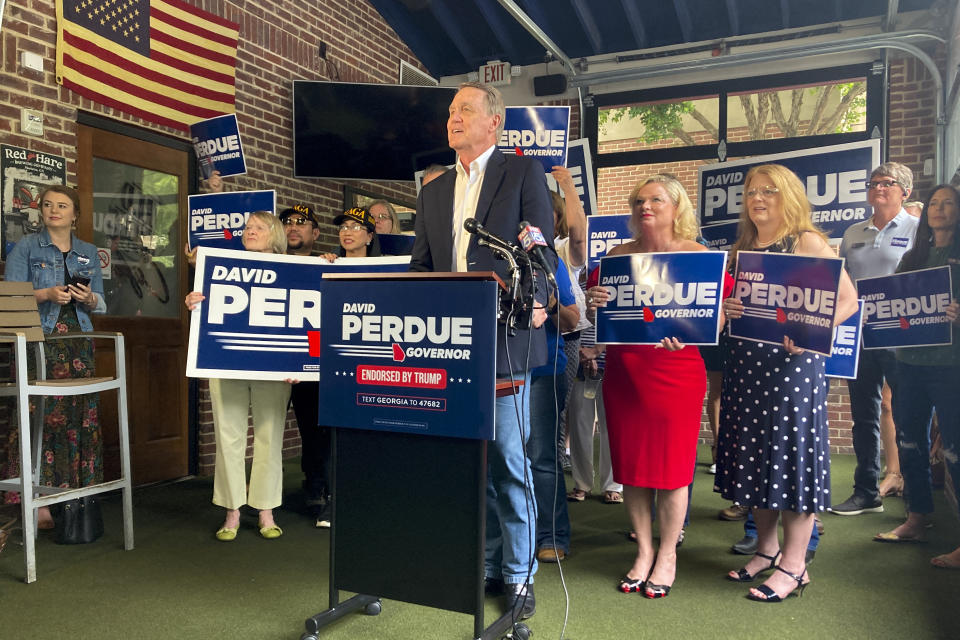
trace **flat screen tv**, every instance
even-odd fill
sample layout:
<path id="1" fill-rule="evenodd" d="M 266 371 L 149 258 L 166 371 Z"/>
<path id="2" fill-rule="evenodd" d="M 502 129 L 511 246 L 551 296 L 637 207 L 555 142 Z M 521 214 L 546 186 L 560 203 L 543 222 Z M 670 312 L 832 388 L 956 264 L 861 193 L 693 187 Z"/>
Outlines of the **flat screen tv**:
<path id="1" fill-rule="evenodd" d="M 455 154 L 447 145 L 446 124 L 448 108 L 457 89 L 451 88 L 297 80 L 293 82 L 294 176 L 302 178 L 317 178 L 413 181 L 415 172 L 433 163 L 449 165 L 455 161 Z"/>

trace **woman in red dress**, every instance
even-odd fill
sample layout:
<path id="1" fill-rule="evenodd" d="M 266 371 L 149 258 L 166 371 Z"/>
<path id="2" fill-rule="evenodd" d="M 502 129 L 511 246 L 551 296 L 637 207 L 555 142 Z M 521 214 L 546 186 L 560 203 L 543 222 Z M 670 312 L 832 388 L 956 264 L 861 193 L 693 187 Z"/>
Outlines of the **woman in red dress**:
<path id="1" fill-rule="evenodd" d="M 642 592 L 648 599 L 667 596 L 676 576 L 676 547 L 686 512 L 688 496 L 687 487 L 692 482 L 702 407 L 706 384 L 704 364 L 697 348 L 686 345 L 666 335 L 658 345 L 610 345 L 607 349 L 607 365 L 603 388 L 603 398 L 607 419 L 614 480 L 624 485 L 624 500 L 637 538 L 638 550 L 633 565 L 618 586 L 623 593 Z M 634 239 L 611 250 L 609 256 L 637 253 L 702 251 L 706 248 L 697 242 L 698 226 L 690 201 L 681 183 L 671 176 L 654 175 L 639 183 L 630 193 Z M 591 276 L 587 298 L 589 315 L 595 316 L 597 306 L 605 306 L 608 296 L 606 288 L 597 285 L 596 270 Z M 660 533 L 659 551 L 654 552 L 652 531 L 653 503 L 656 493 Z"/>

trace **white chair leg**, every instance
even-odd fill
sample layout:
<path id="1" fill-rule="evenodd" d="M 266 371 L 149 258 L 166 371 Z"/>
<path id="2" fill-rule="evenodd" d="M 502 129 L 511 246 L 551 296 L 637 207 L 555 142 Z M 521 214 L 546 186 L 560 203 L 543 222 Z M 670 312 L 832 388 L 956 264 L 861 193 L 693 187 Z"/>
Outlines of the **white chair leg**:
<path id="1" fill-rule="evenodd" d="M 31 458 L 29 402 L 26 394 L 18 394 L 20 463 L 21 507 L 23 526 L 23 539 L 24 543 L 26 582 L 31 583 L 36 580 L 35 540 L 37 532 L 35 518 L 35 511 L 33 503 L 34 493 L 32 478 L 32 462 Z"/>
<path id="2" fill-rule="evenodd" d="M 121 385 L 117 391 L 118 405 L 119 437 L 119 444 L 121 460 L 121 472 L 123 480 L 122 498 L 123 508 L 124 546 L 126 550 L 132 550 L 134 546 L 133 514 L 132 505 L 132 481 L 130 463 L 129 438 L 126 386 L 124 341 L 121 337 L 116 343 L 117 375 Z"/>

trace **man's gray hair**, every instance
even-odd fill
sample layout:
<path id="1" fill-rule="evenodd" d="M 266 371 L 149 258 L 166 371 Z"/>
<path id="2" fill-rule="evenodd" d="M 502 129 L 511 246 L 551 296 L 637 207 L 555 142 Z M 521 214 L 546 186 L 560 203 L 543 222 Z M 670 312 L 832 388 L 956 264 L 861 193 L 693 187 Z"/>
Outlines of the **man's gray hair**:
<path id="1" fill-rule="evenodd" d="M 893 179 L 906 191 L 912 191 L 913 187 L 913 173 L 909 167 L 899 162 L 885 162 L 877 167 L 871 174 L 871 179 L 877 176 L 886 176 Z"/>
<path id="2" fill-rule="evenodd" d="M 485 93 L 485 97 L 484 101 L 487 110 L 487 114 L 492 116 L 499 115 L 500 121 L 496 131 L 496 140 L 498 145 L 503 131 L 505 119 L 505 105 L 502 95 L 498 89 L 494 86 L 478 82 L 464 82 L 459 85 L 458 89 L 471 88 L 477 89 Z"/>

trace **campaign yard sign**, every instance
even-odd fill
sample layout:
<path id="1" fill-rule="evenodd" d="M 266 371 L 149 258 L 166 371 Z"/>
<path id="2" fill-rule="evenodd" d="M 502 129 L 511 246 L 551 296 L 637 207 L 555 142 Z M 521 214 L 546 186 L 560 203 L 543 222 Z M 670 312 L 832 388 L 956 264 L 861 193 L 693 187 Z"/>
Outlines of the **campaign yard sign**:
<path id="1" fill-rule="evenodd" d="M 862 335 L 861 325 L 864 304 L 864 300 L 858 300 L 858 311 L 842 323 L 834 327 L 833 341 L 831 355 L 825 362 L 825 372 L 827 376 L 846 379 L 856 379 L 858 371 L 860 346 Z"/>
<path id="2" fill-rule="evenodd" d="M 868 202 L 865 184 L 873 168 L 880 164 L 880 139 L 872 139 L 858 142 L 753 157 L 734 161 L 701 166 L 698 171 L 698 199 L 701 226 L 738 219 L 743 206 L 744 179 L 750 168 L 762 164 L 775 163 L 783 165 L 798 175 L 806 186 L 807 196 L 813 208 L 812 220 L 832 238 L 841 238 L 846 227 L 871 217 L 872 209 Z"/>
<path id="3" fill-rule="evenodd" d="M 863 336 L 863 349 L 948 345 L 952 343 L 951 325 L 945 314 L 946 307 L 950 305 L 952 286 L 950 267 L 944 266 L 879 277 L 859 279 L 856 283 L 859 294 L 864 301 Z"/>
<path id="4" fill-rule="evenodd" d="M 504 128 L 498 143 L 499 150 L 504 153 L 531 157 L 541 162 L 546 173 L 550 173 L 553 166 L 566 166 L 570 110 L 570 106 L 517 106 L 506 108 Z"/>
<path id="5" fill-rule="evenodd" d="M 632 239 L 632 234 L 629 228 L 631 214 L 623 214 L 619 215 L 593 215 L 587 217 L 588 259 L 588 273 L 599 265 L 600 259 L 616 246 L 623 243 L 628 242 Z"/>
<path id="6" fill-rule="evenodd" d="M 567 161 L 566 166 L 570 173 L 585 214 L 588 218 L 597 211 L 596 192 L 591 157 L 587 139 L 578 139 L 569 142 L 567 150 Z M 547 174 L 546 179 L 550 189 L 559 192 L 559 187 L 552 175 Z"/>
<path id="7" fill-rule="evenodd" d="M 246 174 L 246 166 L 235 113 L 200 121 L 189 126 L 193 144 L 204 179 L 209 178 L 213 171 L 219 171 L 222 177 Z"/>
<path id="8" fill-rule="evenodd" d="M 698 345 L 717 344 L 720 328 L 719 317 L 726 253 L 712 251 L 634 254 L 607 257 L 600 261 L 599 285 L 606 288 L 609 296 L 606 306 L 597 309 L 597 342 L 609 344 L 657 344 L 664 338 L 676 338 L 685 344 Z"/>
<path id="9" fill-rule="evenodd" d="M 833 323 L 836 312 L 837 293 L 843 264 L 843 259 L 805 256 L 776 253 L 739 251 L 737 255 L 736 278 L 733 296 L 740 299 L 744 306 L 743 317 L 730 320 L 730 337 L 781 345 L 785 336 L 791 338 L 796 346 L 829 357 L 832 347 Z"/>
<path id="10" fill-rule="evenodd" d="M 704 240 L 707 248 L 725 251 L 731 250 L 736 241 L 738 233 L 739 221 L 725 222 L 702 226 L 700 230 L 701 236 Z"/>
<path id="11" fill-rule="evenodd" d="M 240 379 L 283 380 L 288 379 L 317 380 L 321 313 L 322 274 L 329 271 L 404 272 L 409 268 L 409 257 L 343 258 L 331 264 L 320 258 L 217 249 L 201 247 L 198 252 L 194 290 L 202 292 L 206 299 L 192 313 L 188 347 L 187 376 Z"/>
<path id="12" fill-rule="evenodd" d="M 190 213 L 188 239 L 190 249 L 201 246 L 225 249 L 243 250 L 242 235 L 248 216 L 255 211 L 268 211 L 275 214 L 276 208 L 276 198 L 274 189 L 260 191 L 243 191 L 192 195 L 188 196 L 188 205 Z"/>
<path id="13" fill-rule="evenodd" d="M 320 404 L 324 425 L 475 439 L 493 439 L 494 433 L 497 285 L 494 281 L 473 280 L 439 281 L 434 280 L 352 281 L 331 281 L 325 282 L 321 343 Z"/>

